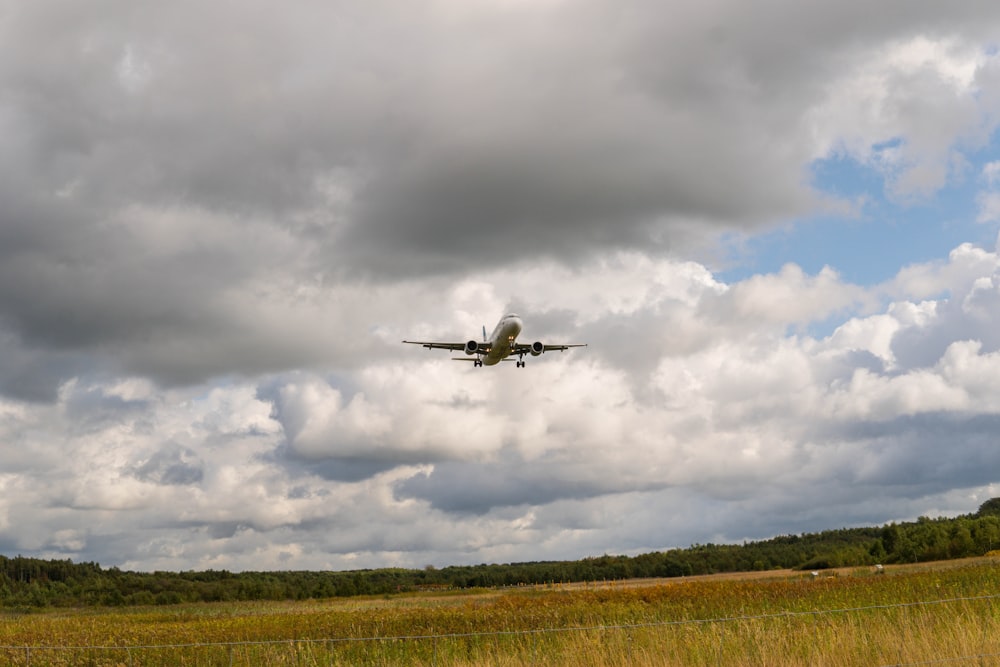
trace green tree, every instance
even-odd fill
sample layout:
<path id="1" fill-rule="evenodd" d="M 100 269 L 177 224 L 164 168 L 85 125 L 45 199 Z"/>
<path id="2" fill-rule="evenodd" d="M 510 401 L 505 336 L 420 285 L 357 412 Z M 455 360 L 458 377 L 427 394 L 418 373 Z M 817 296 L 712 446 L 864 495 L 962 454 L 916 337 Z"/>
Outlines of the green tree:
<path id="1" fill-rule="evenodd" d="M 1000 515 L 1000 498 L 993 498 L 983 503 L 980 507 L 976 516 L 982 517 L 992 515 Z"/>
<path id="2" fill-rule="evenodd" d="M 975 555 L 976 547 L 970 528 L 964 519 L 962 522 L 952 528 L 949 546 L 949 556 L 952 558 L 960 558 Z"/>

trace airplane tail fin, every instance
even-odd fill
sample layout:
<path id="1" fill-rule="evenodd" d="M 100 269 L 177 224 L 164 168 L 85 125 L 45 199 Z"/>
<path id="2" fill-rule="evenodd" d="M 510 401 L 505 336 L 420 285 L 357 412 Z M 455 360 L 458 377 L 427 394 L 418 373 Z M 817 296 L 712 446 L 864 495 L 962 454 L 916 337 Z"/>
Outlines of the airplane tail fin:
<path id="1" fill-rule="evenodd" d="M 487 339 L 486 328 L 484 324 L 482 329 L 483 333 L 483 342 L 487 342 Z"/>

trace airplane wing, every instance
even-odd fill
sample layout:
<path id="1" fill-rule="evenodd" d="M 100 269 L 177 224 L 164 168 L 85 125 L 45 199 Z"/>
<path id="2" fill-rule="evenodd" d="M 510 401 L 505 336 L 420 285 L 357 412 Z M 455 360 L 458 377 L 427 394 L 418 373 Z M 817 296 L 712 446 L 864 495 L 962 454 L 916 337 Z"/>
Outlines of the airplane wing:
<path id="1" fill-rule="evenodd" d="M 564 351 L 570 348 L 587 346 L 587 344 L 542 344 L 542 352 L 555 351 Z M 517 343 L 512 347 L 512 352 L 516 354 L 522 353 L 531 353 L 533 344 Z"/>
<path id="2" fill-rule="evenodd" d="M 440 349 L 456 351 L 466 350 L 466 342 L 459 342 L 455 343 L 449 342 L 440 342 L 412 341 L 404 340 L 403 343 L 412 344 L 416 344 L 429 349 Z M 490 343 L 478 343 L 478 350 L 485 353 L 489 351 L 490 347 Z"/>

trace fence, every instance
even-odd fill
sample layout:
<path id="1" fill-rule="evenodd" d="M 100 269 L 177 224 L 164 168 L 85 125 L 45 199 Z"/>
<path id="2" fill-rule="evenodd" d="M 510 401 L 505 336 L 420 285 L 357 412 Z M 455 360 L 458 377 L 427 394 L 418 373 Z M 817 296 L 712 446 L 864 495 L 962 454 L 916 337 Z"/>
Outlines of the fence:
<path id="1" fill-rule="evenodd" d="M 149 665 L 258 665 L 417 664 L 421 665 L 486 664 L 686 664 L 709 665 L 752 664 L 822 664 L 830 644 L 824 641 L 771 643 L 766 640 L 794 636 L 798 632 L 822 636 L 851 630 L 860 644 L 851 656 L 836 663 L 900 667 L 953 664 L 1000 665 L 1000 594 L 883 605 L 674 621 L 468 633 L 122 646 L 0 646 L 0 665 L 35 667 L 62 665 L 122 666 Z M 969 619 L 978 614 L 979 637 L 954 633 L 948 642 L 928 644 L 921 636 L 931 623 L 948 625 L 951 619 Z M 933 607 L 954 605 L 953 614 L 927 614 Z M 785 624 L 775 632 L 767 632 L 772 624 Z M 883 627 L 883 631 L 865 631 L 866 627 Z M 577 641 L 565 641 L 572 634 Z"/>

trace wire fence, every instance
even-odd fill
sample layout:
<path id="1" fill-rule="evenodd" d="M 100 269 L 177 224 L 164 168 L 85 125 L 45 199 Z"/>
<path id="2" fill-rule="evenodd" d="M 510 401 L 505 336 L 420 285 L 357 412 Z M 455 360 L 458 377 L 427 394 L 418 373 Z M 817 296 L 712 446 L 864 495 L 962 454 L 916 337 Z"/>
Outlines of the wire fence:
<path id="1" fill-rule="evenodd" d="M 810 611 L 790 611 L 711 618 L 481 632 L 172 644 L 84 646 L 0 646 L 0 665 L 35 667 L 62 665 L 114 666 L 159 665 L 272 665 L 409 664 L 441 666 L 461 664 L 686 664 L 709 665 L 752 664 L 824 664 L 829 642 L 770 644 L 768 640 L 801 632 L 822 636 L 851 630 L 860 645 L 847 663 L 896 667 L 954 664 L 1000 665 L 1000 594 Z M 976 615 L 979 637 L 952 633 L 950 641 L 928 645 L 922 636 L 931 623 L 949 625 L 956 620 L 967 620 Z M 930 613 L 934 607 L 955 605 L 951 614 Z M 778 633 L 767 633 L 768 625 L 786 623 Z M 865 632 L 866 627 L 880 626 L 882 630 Z M 826 623 L 833 617 L 849 623 Z M 881 646 L 865 646 L 866 638 Z M 570 634 L 580 641 L 564 641 Z M 670 652 L 658 651 L 669 643 Z"/>

